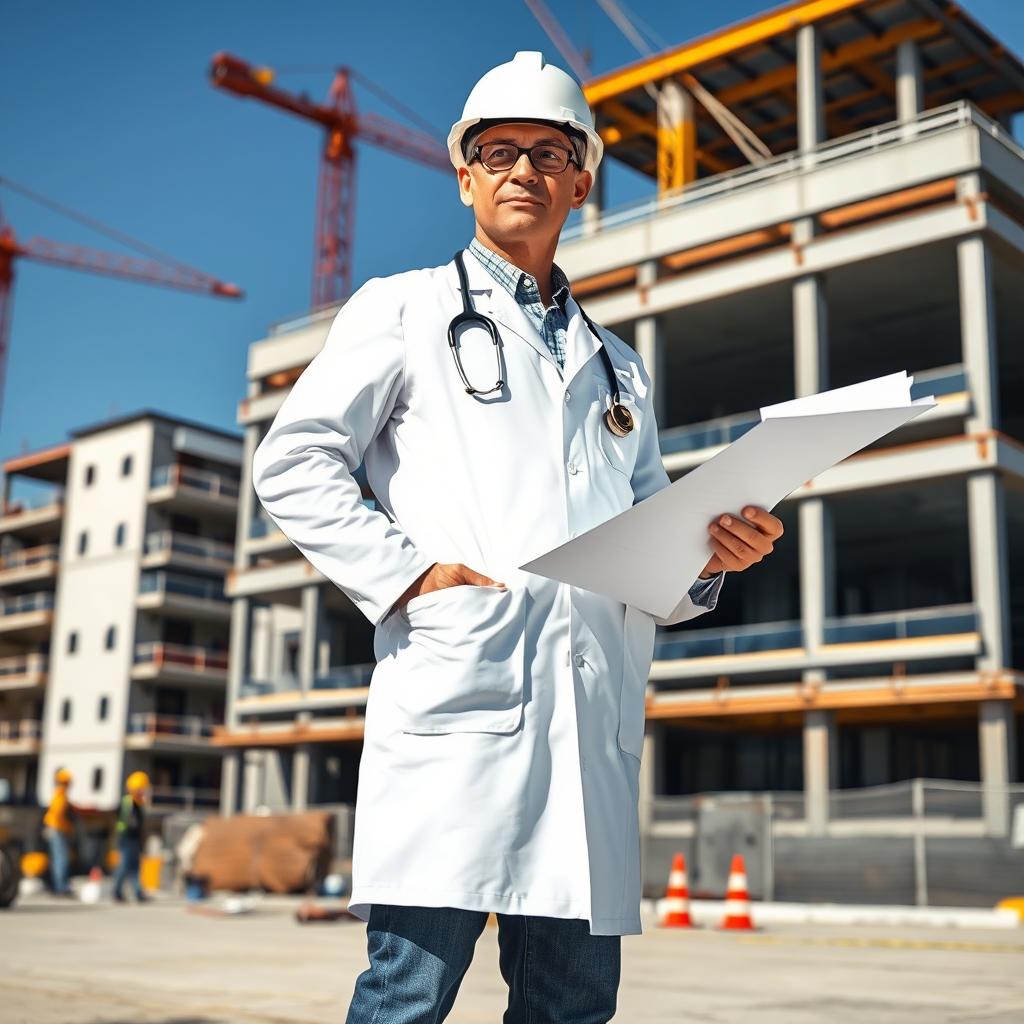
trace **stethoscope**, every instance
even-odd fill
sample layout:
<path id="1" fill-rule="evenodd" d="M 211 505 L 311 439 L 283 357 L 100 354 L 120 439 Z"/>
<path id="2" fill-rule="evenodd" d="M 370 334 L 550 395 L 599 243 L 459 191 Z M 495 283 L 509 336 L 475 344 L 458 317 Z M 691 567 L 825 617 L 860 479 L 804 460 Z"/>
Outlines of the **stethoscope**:
<path id="1" fill-rule="evenodd" d="M 498 330 L 493 320 L 475 310 L 470 297 L 468 281 L 463 260 L 463 253 L 460 249 L 454 256 L 459 278 L 461 295 L 464 309 L 451 320 L 448 331 L 448 343 L 466 391 L 470 395 L 485 395 L 501 389 L 504 385 L 501 375 L 501 361 Z M 464 371 L 455 338 L 456 331 L 473 322 L 487 330 L 495 347 L 498 370 L 498 380 L 492 388 L 486 390 L 476 389 L 471 385 Z M 584 310 L 579 306 L 582 317 L 599 342 L 599 351 L 603 360 L 612 396 L 612 404 L 603 417 L 608 428 L 615 436 L 624 437 L 633 430 L 634 422 L 630 410 L 622 403 L 617 379 L 611 359 L 596 327 Z"/>

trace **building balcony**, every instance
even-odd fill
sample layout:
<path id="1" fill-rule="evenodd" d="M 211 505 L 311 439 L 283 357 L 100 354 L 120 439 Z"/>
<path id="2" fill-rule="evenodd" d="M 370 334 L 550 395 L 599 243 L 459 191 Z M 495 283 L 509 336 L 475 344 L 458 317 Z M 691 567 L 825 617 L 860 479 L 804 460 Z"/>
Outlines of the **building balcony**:
<path id="1" fill-rule="evenodd" d="M 659 431 L 659 442 L 666 468 L 671 473 L 682 472 L 704 461 L 732 443 L 761 421 L 760 410 L 756 410 L 666 429 Z M 906 436 L 911 431 L 918 431 L 921 423 L 932 425 L 933 421 L 962 419 L 971 413 L 971 404 L 963 365 L 957 364 L 915 373 L 911 393 L 912 400 L 928 395 L 935 395 L 937 405 L 893 433 L 894 437 Z"/>
<path id="2" fill-rule="evenodd" d="M 990 699 L 1013 699 L 1024 692 L 1024 674 L 1008 670 L 996 673 L 973 671 L 861 677 L 856 679 L 732 685 L 723 677 L 715 687 L 678 690 L 663 688 L 647 693 L 647 719 L 680 721 L 728 716 L 760 715 L 821 709 L 831 710 L 921 706 L 934 707 L 941 704 L 967 704 Z"/>
<path id="3" fill-rule="evenodd" d="M 153 641 L 136 643 L 132 675 L 133 680 L 171 682 L 182 684 L 223 688 L 227 682 L 228 656 L 227 651 L 218 651 L 197 646 L 190 646 Z"/>
<path id="4" fill-rule="evenodd" d="M 288 712 L 336 707 L 348 712 L 365 705 L 374 662 L 355 665 L 333 667 L 326 673 L 315 676 L 311 690 L 304 692 L 296 675 L 283 673 L 270 680 L 245 679 L 234 707 L 239 714 Z"/>
<path id="5" fill-rule="evenodd" d="M 42 581 L 55 581 L 59 566 L 59 544 L 46 544 L 11 552 L 0 559 L 0 588 L 15 588 L 20 586 L 37 584 Z"/>
<path id="6" fill-rule="evenodd" d="M 191 811 L 203 809 L 218 809 L 220 801 L 219 789 L 190 787 L 160 787 L 154 786 L 151 790 L 151 800 L 153 809 L 162 811 L 177 810 Z"/>
<path id="7" fill-rule="evenodd" d="M 651 679 L 661 681 L 762 671 L 795 670 L 896 661 L 900 662 L 981 654 L 981 641 L 977 625 L 977 612 L 973 605 L 951 605 L 897 612 L 828 618 L 824 621 L 824 644 L 812 650 L 804 646 L 802 625 L 799 620 L 763 623 L 747 626 L 662 633 L 656 639 Z"/>
<path id="8" fill-rule="evenodd" d="M 136 601 L 137 608 L 199 619 L 223 621 L 230 617 L 230 602 L 224 593 L 223 584 L 218 580 L 206 580 L 171 571 L 155 570 L 144 570 L 140 576 L 140 591 Z"/>
<path id="9" fill-rule="evenodd" d="M 225 582 L 225 591 L 230 598 L 257 597 L 264 600 L 297 606 L 301 589 L 311 584 L 326 582 L 326 578 L 303 557 L 291 557 L 286 560 L 274 561 L 244 569 L 233 569 L 228 572 Z M 293 553 L 295 548 L 286 541 Z"/>
<path id="10" fill-rule="evenodd" d="M 151 475 L 148 499 L 151 504 L 160 505 L 193 513 L 216 514 L 233 519 L 236 513 L 239 491 L 239 478 L 173 463 L 154 468 Z"/>
<path id="11" fill-rule="evenodd" d="M 54 614 L 55 596 L 51 590 L 0 598 L 0 635 L 28 642 L 39 642 L 45 640 L 51 632 Z"/>
<path id="12" fill-rule="evenodd" d="M 210 718 L 197 715 L 165 715 L 149 712 L 137 712 L 129 716 L 125 746 L 132 750 L 147 749 L 169 752 L 194 752 L 198 749 L 205 750 L 209 748 L 215 726 L 222 724 Z"/>
<path id="13" fill-rule="evenodd" d="M 144 568 L 157 568 L 170 565 L 192 570 L 226 573 L 233 563 L 234 551 L 233 545 L 208 538 L 189 535 L 169 530 L 151 532 L 145 536 L 142 564 Z"/>
<path id="14" fill-rule="evenodd" d="M 42 735 L 42 723 L 37 720 L 16 720 L 14 721 L 0 721 L 0 756 L 13 756 L 37 754 L 40 748 Z"/>
<path id="15" fill-rule="evenodd" d="M 62 495 L 56 498 L 48 497 L 44 503 L 33 505 L 20 501 L 8 503 L 0 513 L 0 534 L 37 536 L 55 539 L 59 537 L 64 513 L 64 500 Z"/>
<path id="16" fill-rule="evenodd" d="M 48 656 L 42 653 L 34 652 L 29 654 L 0 658 L 0 691 L 33 690 L 44 687 L 48 676 Z"/>
<path id="17" fill-rule="evenodd" d="M 288 394 L 289 387 L 285 386 L 271 390 L 266 393 L 244 399 L 240 402 L 237 408 L 237 422 L 241 425 L 247 426 L 271 421 L 276 415 Z"/>
<path id="18" fill-rule="evenodd" d="M 956 177 L 979 170 L 1020 197 L 1024 197 L 1024 152 L 1013 137 L 966 100 L 923 111 L 915 120 L 892 122 L 826 141 L 806 152 L 791 151 L 764 161 L 692 182 L 683 188 L 606 211 L 590 224 L 579 223 L 563 232 L 555 260 L 575 283 L 622 268 L 624 288 L 594 297 L 587 309 L 597 322 L 616 323 L 739 290 L 722 267 L 742 258 L 746 288 L 820 270 L 852 259 L 848 249 L 861 234 L 868 253 L 928 242 L 900 224 L 895 236 L 862 231 L 863 224 L 882 224 L 897 198 L 907 207 L 949 214 L 919 225 L 924 232 L 945 235 L 979 230 L 976 212 L 955 198 Z M 647 289 L 643 303 L 627 270 L 655 258 L 688 282 L 684 289 L 679 280 L 660 281 Z M 805 246 L 803 260 L 794 260 L 789 238 L 792 222 L 815 216 L 821 219 L 824 235 Z M 982 212 L 992 230 L 1013 232 L 1011 217 L 986 203 Z M 891 200 L 885 209 L 873 209 L 868 202 L 884 196 Z M 948 191 L 944 211 L 936 202 L 940 185 Z"/>

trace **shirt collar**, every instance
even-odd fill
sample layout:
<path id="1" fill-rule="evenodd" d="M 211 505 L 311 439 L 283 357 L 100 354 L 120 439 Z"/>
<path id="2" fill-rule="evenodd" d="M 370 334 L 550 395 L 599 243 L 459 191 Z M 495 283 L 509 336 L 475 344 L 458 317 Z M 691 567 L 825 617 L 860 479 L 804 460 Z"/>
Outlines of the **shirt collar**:
<path id="1" fill-rule="evenodd" d="M 506 260 L 473 236 L 468 247 L 492 275 L 509 293 L 518 302 L 534 302 L 541 303 L 541 297 L 534 278 L 518 267 Z M 567 277 L 558 265 L 553 263 L 551 272 L 552 298 L 562 311 L 565 313 L 566 301 L 570 293 L 570 286 Z"/>

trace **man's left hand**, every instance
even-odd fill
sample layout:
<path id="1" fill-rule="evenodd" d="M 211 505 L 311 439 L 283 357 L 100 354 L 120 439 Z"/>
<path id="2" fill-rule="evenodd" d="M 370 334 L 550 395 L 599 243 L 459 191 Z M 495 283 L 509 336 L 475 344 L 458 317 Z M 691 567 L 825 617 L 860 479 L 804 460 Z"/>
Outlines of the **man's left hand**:
<path id="1" fill-rule="evenodd" d="M 742 516 L 723 514 L 709 525 L 710 540 L 715 553 L 703 570 L 700 577 L 707 578 L 720 571 L 742 571 L 759 562 L 773 550 L 774 542 L 783 535 L 783 524 L 779 519 L 761 507 L 749 505 L 743 509 Z"/>

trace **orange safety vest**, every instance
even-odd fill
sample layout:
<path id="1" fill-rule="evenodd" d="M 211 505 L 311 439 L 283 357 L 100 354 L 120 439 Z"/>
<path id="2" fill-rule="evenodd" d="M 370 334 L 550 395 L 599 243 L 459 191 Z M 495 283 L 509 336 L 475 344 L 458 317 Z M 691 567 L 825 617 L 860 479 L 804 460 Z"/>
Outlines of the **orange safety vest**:
<path id="1" fill-rule="evenodd" d="M 71 833 L 73 829 L 70 812 L 71 808 L 67 795 L 66 787 L 58 785 L 43 819 L 44 825 L 65 833 Z"/>

